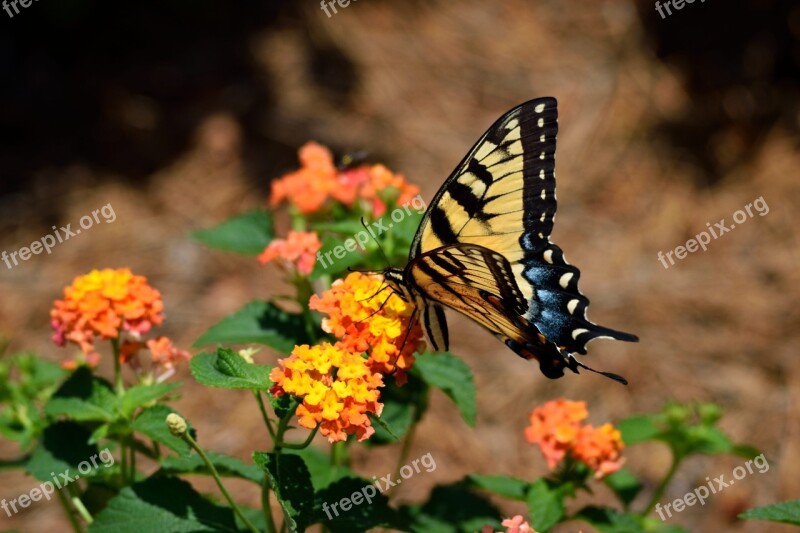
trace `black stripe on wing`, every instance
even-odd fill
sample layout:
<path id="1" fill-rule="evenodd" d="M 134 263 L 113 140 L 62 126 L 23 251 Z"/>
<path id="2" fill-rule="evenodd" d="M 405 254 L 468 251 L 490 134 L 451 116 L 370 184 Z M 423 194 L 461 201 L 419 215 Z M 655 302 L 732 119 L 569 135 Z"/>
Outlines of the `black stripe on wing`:
<path id="1" fill-rule="evenodd" d="M 568 352 L 586 354 L 586 343 L 595 338 L 604 337 L 625 341 L 634 342 L 638 340 L 636 336 L 594 324 L 586 318 L 586 311 L 590 301 L 578 290 L 579 269 L 567 263 L 561 249 L 550 242 L 543 250 L 528 255 L 522 262 L 525 266 L 523 276 L 534 288 L 538 304 L 528 317 L 547 338 L 558 346 L 565 347 Z"/>

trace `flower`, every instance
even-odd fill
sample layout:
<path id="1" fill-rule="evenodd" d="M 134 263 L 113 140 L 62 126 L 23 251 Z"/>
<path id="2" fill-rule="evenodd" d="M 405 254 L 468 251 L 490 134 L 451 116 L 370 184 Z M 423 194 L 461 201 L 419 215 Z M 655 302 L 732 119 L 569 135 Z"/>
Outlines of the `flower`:
<path id="1" fill-rule="evenodd" d="M 596 429 L 589 425 L 582 427 L 577 438 L 572 451 L 576 459 L 584 463 L 595 471 L 595 477 L 600 479 L 619 470 L 625 460 L 619 456 L 624 445 L 621 438 L 621 433 L 608 422 L 602 426 Z"/>
<path id="2" fill-rule="evenodd" d="M 588 417 L 585 401 L 576 402 L 560 399 L 547 402 L 542 406 L 535 408 L 530 415 L 531 425 L 525 429 L 525 438 L 529 443 L 538 445 L 551 470 L 568 455 L 585 464 L 595 472 L 595 477 L 599 479 L 618 470 L 624 461 L 619 455 L 624 445 L 619 431 L 608 423 L 598 428 L 580 423 Z"/>
<path id="3" fill-rule="evenodd" d="M 367 439 L 374 433 L 368 413 L 380 415 L 383 406 L 379 401 L 379 387 L 383 386 L 382 375 L 370 370 L 365 357 L 329 343 L 314 346 L 301 345 L 294 348 L 289 358 L 279 359 L 279 366 L 271 371 L 270 378 L 274 384 L 270 392 L 276 397 L 285 394 L 291 394 L 303 400 L 296 412 L 301 426 L 312 429 L 318 425 L 321 434 L 327 436 L 330 442 L 344 441 L 349 434 L 356 434 L 360 442 Z"/>
<path id="4" fill-rule="evenodd" d="M 537 533 L 524 519 L 523 515 L 516 515 L 511 518 L 504 519 L 501 524 L 506 530 L 505 532 L 501 531 L 496 533 Z M 495 533 L 493 527 L 489 525 L 483 526 L 482 533 Z"/>
<path id="5" fill-rule="evenodd" d="M 137 336 L 150 330 L 153 325 L 160 325 L 163 320 L 163 303 L 160 292 L 150 286 L 145 277 L 133 275 L 129 268 L 94 270 L 88 274 L 75 278 L 72 284 L 64 289 L 64 299 L 55 301 L 51 314 L 51 324 L 54 330 L 53 341 L 63 347 L 68 341 L 77 344 L 85 355 L 88 362 L 97 361 L 94 342 L 98 337 L 103 340 L 119 338 L 120 331 L 125 331 Z"/>
<path id="6" fill-rule="evenodd" d="M 375 217 L 380 217 L 385 213 L 388 201 L 403 206 L 419 193 L 419 188 L 407 182 L 403 176 L 395 174 L 383 165 L 369 165 L 365 164 L 339 171 L 334 163 L 333 156 L 329 149 L 317 143 L 310 142 L 299 148 L 298 157 L 301 164 L 301 168 L 273 181 L 271 187 L 270 204 L 273 208 L 288 200 L 301 214 L 313 214 L 322 210 L 327 200 L 332 199 L 350 208 L 354 207 L 358 200 L 362 200 Z"/>
<path id="7" fill-rule="evenodd" d="M 418 323 L 408 329 L 415 311 L 414 306 L 391 292 L 387 293 L 382 277 L 353 272 L 344 279 L 337 280 L 329 290 L 323 292 L 321 296 L 313 295 L 309 303 L 309 308 L 328 315 L 322 322 L 322 329 L 338 338 L 337 346 L 355 353 L 369 352 L 368 365 L 372 371 L 384 374 L 396 372 L 395 379 L 400 385 L 406 381 L 405 372 L 412 366 L 414 359 L 413 354 L 423 348 L 422 331 Z"/>
<path id="8" fill-rule="evenodd" d="M 547 402 L 543 406 L 535 408 L 530 415 L 531 425 L 525 429 L 525 437 L 529 443 L 538 445 L 551 470 L 564 458 L 578 434 L 580 429 L 580 422 L 588 416 L 585 402 L 576 402 L 560 399 Z"/>
<path id="9" fill-rule="evenodd" d="M 315 262 L 315 255 L 322 246 L 317 234 L 314 232 L 306 232 L 290 231 L 285 239 L 276 239 L 270 242 L 262 253 L 258 257 L 258 261 L 263 264 L 277 259 L 281 259 L 286 262 L 294 265 L 301 274 L 305 275 L 309 275 L 313 270 Z"/>

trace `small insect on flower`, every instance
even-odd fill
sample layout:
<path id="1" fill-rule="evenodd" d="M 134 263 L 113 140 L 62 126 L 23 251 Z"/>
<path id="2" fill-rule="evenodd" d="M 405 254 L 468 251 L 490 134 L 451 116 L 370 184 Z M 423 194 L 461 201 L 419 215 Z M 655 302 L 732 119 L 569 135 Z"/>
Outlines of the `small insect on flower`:
<path id="1" fill-rule="evenodd" d="M 531 444 L 535 444 L 539 447 L 551 470 L 567 456 L 583 463 L 595 472 L 595 476 L 598 480 L 620 469 L 624 461 L 620 456 L 623 445 L 620 432 L 609 423 L 597 428 L 590 425 L 580 425 L 588 416 L 585 402 L 581 401 L 576 402 L 560 399 L 547 402 L 533 410 L 530 417 L 531 425 L 525 429 L 525 438 Z"/>
<path id="2" fill-rule="evenodd" d="M 363 202 L 366 211 L 371 211 L 375 217 L 380 217 L 386 212 L 387 201 L 400 205 L 409 202 L 419 193 L 419 188 L 407 182 L 402 176 L 393 173 L 383 165 L 360 164 L 342 169 L 338 168 L 329 149 L 317 143 L 309 142 L 299 149 L 299 159 L 302 167 L 272 182 L 270 200 L 270 205 L 274 208 L 286 200 L 302 214 L 308 215 L 323 211 L 328 200 L 335 201 L 349 208 L 353 208 L 359 201 Z"/>

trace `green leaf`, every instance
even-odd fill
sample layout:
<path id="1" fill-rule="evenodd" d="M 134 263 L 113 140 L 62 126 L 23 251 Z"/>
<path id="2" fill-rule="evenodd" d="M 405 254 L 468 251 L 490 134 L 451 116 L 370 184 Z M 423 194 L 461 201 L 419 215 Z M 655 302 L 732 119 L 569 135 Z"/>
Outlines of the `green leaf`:
<path id="1" fill-rule="evenodd" d="M 237 458 L 207 451 L 207 456 L 221 476 L 236 477 L 248 480 L 260 485 L 265 475 L 258 466 L 245 463 Z M 161 461 L 160 466 L 162 474 L 191 474 L 212 475 L 203 460 L 196 453 L 188 456 L 170 456 Z"/>
<path id="2" fill-rule="evenodd" d="M 253 460 L 268 476 L 273 490 L 286 518 L 286 525 L 291 533 L 303 531 L 311 522 L 313 514 L 314 500 L 314 491 L 308 469 L 300 456 L 283 454 L 277 457 L 274 453 L 253 452 Z"/>
<path id="3" fill-rule="evenodd" d="M 300 402 L 295 397 L 288 394 L 284 394 L 280 396 L 274 396 L 271 394 L 267 394 L 270 404 L 277 418 L 282 419 L 289 415 L 290 410 L 293 414 Z"/>
<path id="4" fill-rule="evenodd" d="M 740 514 L 738 518 L 745 519 L 756 519 L 789 524 L 800 526 L 800 499 L 794 500 L 781 502 L 761 507 L 750 509 Z"/>
<path id="5" fill-rule="evenodd" d="M 624 419 L 617 424 L 617 427 L 621 433 L 623 442 L 627 445 L 631 445 L 636 444 L 657 438 L 661 431 L 656 421 L 657 417 L 653 415 L 644 415 L 631 417 Z"/>
<path id="6" fill-rule="evenodd" d="M 369 446 L 396 442 L 406 434 L 413 423 L 419 420 L 427 407 L 428 386 L 420 377 L 412 373 L 408 377 L 408 382 L 402 386 L 398 386 L 392 379 L 381 391 L 381 402 L 385 405 L 379 418 L 371 414 L 370 417 L 376 432 L 366 443 Z"/>
<path id="7" fill-rule="evenodd" d="M 314 269 L 308 278 L 313 282 L 326 274 L 334 278 L 339 274 L 345 272 L 348 268 L 361 264 L 366 261 L 366 252 L 359 247 L 355 247 L 352 251 L 345 249 L 344 244 L 347 240 L 346 238 L 339 238 L 328 236 L 323 237 L 320 252 L 322 259 L 315 262 Z"/>
<path id="8" fill-rule="evenodd" d="M 274 237 L 273 221 L 270 212 L 263 210 L 254 210 L 235 217 L 213 228 L 193 231 L 192 236 L 209 247 L 222 250 L 247 255 L 259 255 Z"/>
<path id="9" fill-rule="evenodd" d="M 192 448 L 182 439 L 171 434 L 166 423 L 166 417 L 175 411 L 165 405 L 158 404 L 141 411 L 131 425 L 133 430 L 142 434 L 154 441 L 164 445 L 181 455 L 188 455 Z M 190 431 L 193 431 L 190 426 Z"/>
<path id="10" fill-rule="evenodd" d="M 473 533 L 482 529 L 484 525 L 490 525 L 496 529 L 501 529 L 501 514 L 486 498 L 473 492 L 461 481 L 450 485 L 434 487 L 429 499 L 423 506 L 410 506 L 401 509 L 411 522 L 411 530 L 415 533 Z"/>
<path id="11" fill-rule="evenodd" d="M 476 417 L 476 390 L 473 375 L 469 367 L 460 359 L 449 352 L 434 354 L 418 354 L 412 371 L 418 375 L 430 386 L 439 388 L 454 401 L 468 425 L 474 428 Z"/>
<path id="12" fill-rule="evenodd" d="M 136 385 L 127 390 L 120 401 L 120 409 L 125 417 L 131 416 L 136 409 L 156 400 L 173 390 L 181 386 L 181 383 L 159 383 L 161 384 L 142 385 L 144 384 Z"/>
<path id="13" fill-rule="evenodd" d="M 619 512 L 613 509 L 589 506 L 582 509 L 577 513 L 576 517 L 589 523 L 595 528 L 602 533 L 644 533 L 647 531 L 637 520 L 635 516 Z"/>
<path id="14" fill-rule="evenodd" d="M 531 485 L 527 495 L 527 500 L 531 525 L 534 529 L 543 533 L 561 521 L 565 514 L 564 497 L 563 493 L 558 490 L 551 489 L 543 479 L 539 479 Z"/>
<path id="15" fill-rule="evenodd" d="M 332 465 L 330 456 L 313 446 L 310 446 L 302 450 L 288 449 L 283 450 L 283 454 L 288 454 L 297 455 L 302 458 L 308 469 L 315 492 L 326 488 L 332 483 L 348 476 L 356 477 L 355 473 L 347 467 L 339 465 Z"/>
<path id="16" fill-rule="evenodd" d="M 366 531 L 377 527 L 388 528 L 392 530 L 408 531 L 408 522 L 398 512 L 388 506 L 389 500 L 373 484 L 366 480 L 358 477 L 348 477 L 338 480 L 316 494 L 314 511 L 317 521 L 323 522 L 332 533 L 349 533 L 355 531 Z"/>
<path id="17" fill-rule="evenodd" d="M 624 468 L 604 478 L 604 482 L 617 496 L 626 508 L 635 498 L 642 489 L 643 485 L 638 480 L 628 469 Z"/>
<path id="18" fill-rule="evenodd" d="M 512 477 L 500 475 L 482 475 L 474 474 L 468 476 L 468 480 L 477 488 L 488 491 L 506 498 L 522 501 L 526 501 L 526 496 L 530 486 L 529 482 Z"/>
<path id="19" fill-rule="evenodd" d="M 99 378 L 94 377 L 88 367 L 81 367 L 72 374 L 53 395 L 45 406 L 45 413 L 50 417 L 58 417 L 63 416 L 76 421 L 89 421 L 110 422 L 116 418 L 116 412 L 117 398 L 108 382 Z"/>
<path id="20" fill-rule="evenodd" d="M 295 344 L 303 344 L 308 342 L 304 319 L 301 315 L 286 312 L 269 302 L 256 300 L 247 304 L 240 310 L 229 315 L 210 328 L 194 343 L 194 347 L 199 347 L 211 344 L 233 344 L 256 343 L 266 345 L 281 353 L 287 353 L 291 351 Z"/>
<path id="21" fill-rule="evenodd" d="M 44 430 L 37 446 L 26 465 L 26 470 L 39 481 L 52 481 L 53 477 L 63 473 L 72 478 L 79 477 L 83 478 L 95 476 L 103 473 L 99 467 L 104 465 L 103 461 L 98 461 L 98 451 L 96 446 L 88 444 L 90 434 L 88 430 L 73 422 L 64 422 L 53 423 Z M 60 482 L 65 480 L 61 477 L 56 477 Z M 91 458 L 96 458 L 93 464 Z"/>
<path id="22" fill-rule="evenodd" d="M 110 500 L 105 508 L 97 514 L 89 528 L 89 533 L 139 533 L 152 531 L 177 533 L 182 532 L 234 532 L 238 531 L 233 511 L 229 508 L 213 504 L 198 493 L 185 481 L 176 478 L 160 476 L 153 476 L 144 481 L 122 489 L 119 494 Z"/>
<path id="23" fill-rule="evenodd" d="M 247 362 L 235 352 L 226 348 L 218 348 L 215 353 L 202 353 L 193 357 L 190 362 L 191 371 L 196 380 L 200 383 L 207 386 L 229 389 L 248 389 L 257 391 L 264 390 L 270 387 L 269 373 L 272 367 L 265 365 L 256 365 Z"/>

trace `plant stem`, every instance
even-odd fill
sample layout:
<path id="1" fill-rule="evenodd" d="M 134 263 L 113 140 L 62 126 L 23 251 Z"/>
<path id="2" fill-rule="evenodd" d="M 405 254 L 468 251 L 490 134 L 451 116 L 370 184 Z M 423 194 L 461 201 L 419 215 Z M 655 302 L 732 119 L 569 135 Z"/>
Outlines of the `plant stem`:
<path id="1" fill-rule="evenodd" d="M 319 426 L 318 424 L 309 434 L 305 441 L 301 443 L 288 443 L 284 442 L 282 445 L 283 448 L 294 449 L 304 449 L 308 447 L 312 441 L 318 430 Z"/>
<path id="2" fill-rule="evenodd" d="M 272 421 L 269 417 L 266 411 L 264 402 L 260 392 L 258 391 L 252 391 L 258 403 L 262 417 L 264 421 L 270 435 L 274 444 L 276 435 L 275 436 L 275 431 L 272 425 Z"/>
<path id="3" fill-rule="evenodd" d="M 268 478 L 265 473 L 262 483 L 262 507 L 266 524 L 267 533 L 276 533 L 276 529 L 272 512 L 270 501 L 270 484 Z"/>
<path id="4" fill-rule="evenodd" d="M 656 489 L 650 501 L 646 507 L 644 513 L 646 515 L 651 513 L 659 502 L 668 485 L 674 476 L 683 457 L 677 457 L 673 451 L 673 458 L 669 470 Z"/>
<path id="5" fill-rule="evenodd" d="M 70 505 L 69 501 L 67 497 L 61 489 L 55 491 L 60 503 L 71 525 L 73 530 L 77 533 L 82 533 L 82 528 L 75 515 Z"/>
<path id="6" fill-rule="evenodd" d="M 203 449 L 197 444 L 188 431 L 185 431 L 181 438 L 189 444 L 199 455 L 209 469 L 223 495 L 235 513 L 250 531 L 254 533 L 258 533 L 257 529 L 247 518 L 242 512 L 230 495 L 222 482 L 218 472 L 213 464 L 208 458 Z"/>
<path id="7" fill-rule="evenodd" d="M 93 523 L 93 518 L 84 505 L 81 499 L 77 496 L 73 496 L 71 500 L 73 505 L 80 516 L 89 524 Z"/>
<path id="8" fill-rule="evenodd" d="M 115 374 L 115 383 L 117 395 L 121 397 L 125 392 L 121 369 L 119 336 L 116 338 L 112 338 L 111 341 L 113 355 Z"/>

